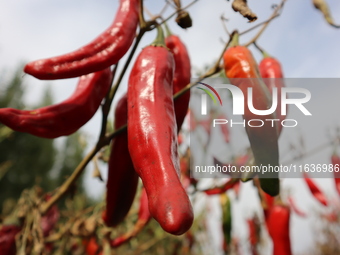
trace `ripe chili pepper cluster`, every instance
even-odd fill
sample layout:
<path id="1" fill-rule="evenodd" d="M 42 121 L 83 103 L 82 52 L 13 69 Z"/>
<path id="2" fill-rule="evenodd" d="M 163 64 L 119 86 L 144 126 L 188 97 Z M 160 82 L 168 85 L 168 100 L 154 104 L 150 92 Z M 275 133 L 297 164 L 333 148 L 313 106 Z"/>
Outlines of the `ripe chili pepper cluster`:
<path id="1" fill-rule="evenodd" d="M 164 38 L 162 28 L 158 26 L 158 35 L 155 41 L 140 52 L 132 68 L 128 83 L 128 91 L 120 98 L 114 112 L 115 131 L 127 125 L 127 129 L 113 137 L 108 165 L 108 174 L 106 198 L 106 207 L 102 214 L 103 220 L 107 226 L 114 227 L 123 222 L 133 203 L 137 192 L 139 177 L 143 184 L 139 202 L 138 218 L 132 230 L 110 241 L 110 247 L 118 247 L 137 235 L 149 221 L 153 217 L 166 232 L 176 235 L 181 235 L 189 230 L 193 222 L 193 210 L 186 189 L 191 183 L 196 189 L 197 180 L 190 179 L 188 173 L 188 160 L 179 161 L 178 150 L 178 135 L 188 111 L 190 90 L 174 101 L 172 96 L 190 84 L 191 72 L 190 59 L 186 48 L 178 36 L 173 35 L 166 26 L 168 37 Z M 126 54 L 133 42 L 138 24 L 140 7 L 139 0 L 121 0 L 117 14 L 111 26 L 90 43 L 73 52 L 60 56 L 34 61 L 25 66 L 24 71 L 37 78 L 47 80 L 80 77 L 76 90 L 72 96 L 61 103 L 29 111 L 6 108 L 0 109 L 0 122 L 19 132 L 25 132 L 44 138 L 54 138 L 72 134 L 91 119 L 109 92 L 113 79 L 110 66 L 115 65 Z M 270 94 L 274 88 L 283 88 L 283 74 L 279 61 L 265 54 L 258 67 L 248 48 L 238 45 L 238 33 L 234 32 L 231 47 L 226 50 L 223 56 L 225 75 L 248 96 L 247 88 L 252 87 L 254 96 L 254 108 L 261 110 L 269 109 L 270 104 Z M 263 209 L 266 225 L 274 245 L 274 254 L 291 254 L 289 231 L 290 209 L 304 218 L 304 213 L 297 208 L 292 198 L 289 199 L 290 207 L 274 201 L 274 196 L 279 195 L 280 185 L 277 174 L 260 174 L 260 185 L 263 192 Z M 283 127 L 265 124 L 262 128 L 247 126 L 246 130 L 254 158 L 256 164 L 277 166 L 279 161 L 278 139 Z M 224 236 L 224 248 L 227 253 L 232 240 L 231 235 L 232 226 L 231 202 L 225 191 L 233 188 L 237 196 L 240 188 L 240 176 L 233 177 L 220 187 L 203 190 L 208 196 L 219 194 L 222 213 L 222 228 Z M 0 232 L 6 234 L 6 239 L 0 235 L 0 246 L 9 254 L 15 253 L 15 235 L 22 229 L 15 225 L 4 225 Z M 42 226 L 44 237 L 48 235 L 59 217 L 59 211 L 54 207 L 42 219 Z M 256 246 L 260 240 L 256 220 L 252 219 L 248 221 L 252 254 L 257 254 Z M 311 179 L 305 174 L 304 179 L 313 195 L 321 203 L 327 207 L 327 199 Z M 279 103 L 276 113 L 260 117 L 254 114 L 245 106 L 246 111 L 243 117 L 247 121 L 254 118 L 283 120 Z M 87 254 L 103 254 L 102 249 L 93 236 L 85 244 Z M 220 126 L 225 142 L 229 143 L 230 134 L 226 126 Z M 239 167 L 249 160 L 249 154 L 235 161 L 235 165 Z M 203 123 L 207 133 L 210 133 L 210 120 Z M 186 186 L 182 184 L 180 177 L 181 171 L 185 176 Z M 335 178 L 336 189 L 340 192 L 339 178 Z M 340 158 L 333 156 L 332 163 L 336 165 Z M 223 114 L 219 118 L 227 118 Z"/>
<path id="2" fill-rule="evenodd" d="M 115 137 L 111 142 L 111 150 L 108 165 L 106 208 L 101 217 L 107 225 L 113 227 L 121 223 L 129 211 L 134 200 L 140 176 L 144 186 L 142 194 L 139 217 L 136 228 L 130 236 L 124 236 L 111 242 L 111 246 L 115 247 L 125 242 L 147 223 L 151 216 L 156 219 L 164 230 L 175 235 L 183 234 L 191 227 L 193 220 L 193 210 L 188 196 L 180 181 L 180 167 L 177 149 L 177 136 L 187 112 L 190 96 L 189 90 L 174 103 L 173 95 L 190 83 L 191 71 L 190 61 L 186 47 L 177 36 L 171 34 L 168 29 L 168 35 L 165 41 L 162 29 L 158 26 L 158 36 L 154 43 L 142 50 L 133 66 L 129 80 L 128 93 L 121 98 L 116 107 L 114 117 L 116 130 L 128 124 L 128 128 Z M 47 80 L 80 77 L 76 90 L 71 97 L 61 103 L 30 111 L 7 108 L 0 109 L 0 121 L 14 130 L 45 138 L 54 138 L 72 134 L 92 118 L 110 89 L 113 78 L 110 66 L 116 64 L 132 45 L 138 24 L 140 7 L 139 0 L 122 0 L 113 24 L 92 42 L 73 52 L 61 56 L 30 62 L 24 68 L 25 72 L 39 79 Z M 90 250 L 91 244 L 96 241 L 92 238 L 86 248 Z"/>
<path id="3" fill-rule="evenodd" d="M 248 95 L 247 90 L 250 86 L 253 90 L 254 98 L 254 107 L 257 109 L 265 110 L 270 108 L 270 92 L 263 82 L 255 60 L 248 48 L 238 45 L 238 33 L 235 31 L 231 45 L 226 51 L 223 56 L 225 73 L 230 80 L 232 84 L 238 86 L 242 91 L 244 95 Z M 247 126 L 246 130 L 254 157 L 257 165 L 265 165 L 278 166 L 279 162 L 278 137 L 278 133 L 275 124 L 273 128 L 270 123 L 266 123 L 260 128 Z M 263 190 L 273 196 L 278 195 L 280 186 L 279 184 L 278 173 L 261 174 L 260 175 L 260 183 Z M 253 114 L 245 103 L 245 114 L 243 116 L 247 123 L 249 119 L 260 119 L 264 120 L 273 118 L 273 114 L 261 116 Z"/>

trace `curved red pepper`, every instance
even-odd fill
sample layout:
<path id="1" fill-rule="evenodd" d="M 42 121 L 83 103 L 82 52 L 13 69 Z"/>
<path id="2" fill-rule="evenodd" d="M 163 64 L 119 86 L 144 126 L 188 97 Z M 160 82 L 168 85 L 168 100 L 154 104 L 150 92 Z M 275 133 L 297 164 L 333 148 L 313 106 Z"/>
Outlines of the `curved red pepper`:
<path id="1" fill-rule="evenodd" d="M 257 245 L 259 242 L 259 233 L 260 231 L 258 219 L 257 219 L 255 215 L 253 218 L 249 219 L 247 219 L 247 223 L 249 232 L 249 240 L 251 248 L 251 254 L 254 255 L 258 255 Z"/>
<path id="2" fill-rule="evenodd" d="M 336 188 L 338 194 L 340 195 L 340 172 L 338 171 L 339 172 L 334 171 L 335 165 L 339 170 L 340 166 L 340 157 L 334 154 L 333 154 L 331 158 L 331 162 L 333 166 L 333 175 L 335 184 L 335 188 Z"/>
<path id="3" fill-rule="evenodd" d="M 132 238 L 136 236 L 147 224 L 150 221 L 151 217 L 148 206 L 148 199 L 147 194 L 145 190 L 145 188 L 142 188 L 140 199 L 139 209 L 138 214 L 138 219 L 133 228 L 129 232 L 110 241 L 110 246 L 115 248 L 118 247 L 127 242 Z"/>
<path id="4" fill-rule="evenodd" d="M 41 226 L 44 237 L 48 236 L 49 234 L 53 229 L 57 223 L 59 219 L 60 215 L 59 209 L 58 209 L 57 205 L 53 205 L 47 212 L 46 214 L 41 217 L 40 226 Z M 51 197 L 50 193 L 45 196 L 45 200 L 48 201 Z"/>
<path id="5" fill-rule="evenodd" d="M 115 226 L 122 222 L 132 205 L 136 192 L 138 184 L 138 176 L 134 169 L 133 164 L 128 149 L 128 142 L 127 131 L 125 130 L 113 139 L 111 147 L 111 151 L 108 166 L 108 175 L 106 199 L 106 210 L 103 215 L 104 222 L 109 226 Z M 118 101 L 115 112 L 114 125 L 116 130 L 127 123 L 127 96 L 126 94 Z"/>
<path id="6" fill-rule="evenodd" d="M 103 254 L 102 249 L 98 244 L 96 239 L 95 237 L 91 237 L 90 240 L 83 242 L 85 246 L 86 255 L 101 255 Z"/>
<path id="7" fill-rule="evenodd" d="M 73 52 L 60 56 L 38 60 L 28 63 L 24 68 L 25 72 L 39 79 L 49 80 L 52 79 L 59 79 L 76 77 L 102 70 L 117 63 L 124 55 L 130 47 L 135 37 L 139 18 L 139 0 L 121 0 L 120 5 L 112 25 L 94 40 L 90 43 Z"/>
<path id="8" fill-rule="evenodd" d="M 326 196 L 324 194 L 319 188 L 314 181 L 310 178 L 309 178 L 307 173 L 304 173 L 303 176 L 305 181 L 309 188 L 309 189 L 314 197 L 315 198 L 322 204 L 325 206 L 329 205 L 328 204 Z"/>
<path id="9" fill-rule="evenodd" d="M 191 73 L 191 67 L 189 55 L 187 50 L 185 46 L 178 36 L 174 35 L 168 29 L 168 35 L 165 40 L 167 46 L 173 54 L 175 62 L 175 69 L 173 81 L 173 93 L 174 95 L 190 83 Z M 189 90 L 175 100 L 174 105 L 177 127 L 179 133 L 180 130 L 188 110 L 189 103 L 190 97 L 190 90 Z"/>
<path id="10" fill-rule="evenodd" d="M 223 56 L 225 73 L 230 80 L 231 83 L 241 89 L 244 95 L 247 95 L 247 88 L 250 87 L 253 89 L 253 104 L 255 109 L 262 110 L 270 109 L 270 93 L 268 89 L 262 81 L 256 62 L 251 53 L 246 47 L 238 46 L 238 34 L 234 33 L 232 45 L 236 45 L 227 49 Z M 254 156 L 256 164 L 268 166 L 269 165 L 273 167 L 278 166 L 279 161 L 278 136 L 276 126 L 272 127 L 271 123 L 264 120 L 269 119 L 274 119 L 273 114 L 262 116 L 255 115 L 249 110 L 246 98 L 244 108 L 245 112 L 243 116 L 247 124 L 250 119 L 259 119 L 263 120 L 264 124 L 262 127 L 251 127 L 246 124 L 246 130 Z M 279 184 L 278 173 L 267 173 L 265 174 L 259 173 L 259 178 L 262 189 L 267 193 L 273 196 L 278 195 L 280 186 Z"/>
<path id="11" fill-rule="evenodd" d="M 280 62 L 276 59 L 272 57 L 265 55 L 265 56 L 261 62 L 260 61 L 259 67 L 260 73 L 271 93 L 273 88 L 277 88 L 277 94 L 278 102 L 276 110 L 276 117 L 280 120 L 280 124 L 286 117 L 286 115 L 281 115 L 281 88 L 285 86 L 283 80 L 283 73 Z M 282 125 L 277 125 L 279 134 L 281 133 L 282 129 Z M 286 112 L 287 114 L 287 109 Z"/>
<path id="12" fill-rule="evenodd" d="M 39 137 L 48 138 L 55 138 L 69 135 L 75 132 L 93 117 L 110 87 L 112 78 L 112 74 L 109 67 L 108 69 L 80 77 L 79 82 L 75 91 L 71 97 L 64 101 L 58 104 L 44 107 L 34 110 L 21 110 L 9 108 L 4 108 L 0 109 L 0 122 L 14 130 L 20 132 L 26 132 Z"/>
<path id="13" fill-rule="evenodd" d="M 296 204 L 295 201 L 292 196 L 289 196 L 288 198 L 288 202 L 290 206 L 294 213 L 295 213 L 299 216 L 302 217 L 306 217 L 307 215 L 307 214 L 299 209 Z"/>
<path id="14" fill-rule="evenodd" d="M 173 90 L 172 86 L 174 66 L 174 60 L 172 55 L 165 47 L 161 46 L 161 38 L 159 43 L 155 42 L 155 46 L 152 45 L 144 48 L 138 57 L 132 69 L 129 80 L 128 93 L 128 142 L 130 154 L 136 171 L 142 180 L 148 196 L 150 213 L 159 223 L 164 230 L 170 233 L 179 235 L 184 233 L 191 227 L 193 220 L 193 213 L 190 201 L 179 179 L 180 169 L 177 148 L 177 133 L 173 99 Z M 160 36 L 163 32 L 159 29 Z"/>
<path id="15" fill-rule="evenodd" d="M 289 234 L 290 230 L 289 224 L 290 224 L 290 208 L 283 205 L 274 205 L 270 211 L 268 219 L 267 224 L 269 235 L 271 236 L 273 243 L 273 255 L 291 255 L 292 253 L 291 249 L 290 236 Z"/>

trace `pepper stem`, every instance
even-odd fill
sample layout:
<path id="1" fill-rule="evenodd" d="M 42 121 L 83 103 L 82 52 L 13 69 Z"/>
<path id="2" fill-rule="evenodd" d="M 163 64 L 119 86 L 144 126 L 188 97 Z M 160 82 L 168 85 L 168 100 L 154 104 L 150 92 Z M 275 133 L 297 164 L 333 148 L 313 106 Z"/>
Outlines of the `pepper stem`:
<path id="1" fill-rule="evenodd" d="M 172 35 L 172 33 L 168 26 L 166 22 L 164 22 L 165 34 L 166 32 L 165 36 L 168 37 Z"/>
<path id="2" fill-rule="evenodd" d="M 157 35 L 155 39 L 151 45 L 154 46 L 159 46 L 166 47 L 165 42 L 163 30 L 161 26 L 159 24 L 157 27 Z"/>
<path id="3" fill-rule="evenodd" d="M 263 57 L 264 58 L 271 57 L 271 55 L 269 54 L 262 48 L 256 43 L 256 41 L 253 43 L 256 48 L 262 53 Z"/>
<path id="4" fill-rule="evenodd" d="M 237 30 L 233 31 L 231 35 L 232 39 L 230 43 L 230 47 L 234 47 L 239 45 L 239 34 Z"/>

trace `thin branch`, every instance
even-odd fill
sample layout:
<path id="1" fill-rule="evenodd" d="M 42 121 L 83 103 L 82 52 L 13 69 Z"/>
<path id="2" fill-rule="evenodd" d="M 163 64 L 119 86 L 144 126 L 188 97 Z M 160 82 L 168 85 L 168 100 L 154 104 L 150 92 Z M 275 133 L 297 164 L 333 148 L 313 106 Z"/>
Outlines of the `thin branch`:
<path id="1" fill-rule="evenodd" d="M 105 135 L 107 122 L 107 117 L 109 113 L 111 104 L 112 102 L 112 98 L 110 98 L 110 93 L 107 93 L 104 104 L 102 107 L 102 122 L 101 129 L 99 137 L 99 139 Z M 112 71 L 112 74 L 111 87 L 116 73 L 116 71 L 118 67 L 118 63 L 117 63 Z"/>
<path id="2" fill-rule="evenodd" d="M 100 149 L 102 147 L 98 146 L 95 146 L 85 157 L 80 163 L 68 179 L 57 189 L 55 193 L 48 201 L 41 205 L 41 207 L 40 211 L 42 215 L 46 213 L 59 199 L 65 195 L 70 188 L 80 176 L 87 165 L 92 159 L 95 155 Z"/>
<path id="3" fill-rule="evenodd" d="M 162 22 L 158 25 L 161 25 L 169 20 L 179 12 L 177 11 L 173 13 L 168 17 L 162 20 Z M 182 10 L 184 10 L 188 8 L 197 2 L 199 1 L 197 0 L 195 0 L 189 4 L 181 9 Z"/>
<path id="4" fill-rule="evenodd" d="M 263 26 L 254 38 L 253 38 L 247 43 L 243 46 L 247 47 L 255 42 L 261 35 L 265 30 L 269 24 L 279 13 L 282 9 L 286 1 L 287 0 L 282 0 L 281 4 L 277 7 L 271 16 L 268 21 L 264 22 L 264 24 Z"/>
<path id="5" fill-rule="evenodd" d="M 271 17 L 267 20 L 260 23 L 254 26 L 253 27 L 246 30 L 238 34 L 240 35 L 240 36 L 249 32 L 256 28 L 258 28 L 258 27 L 263 25 L 263 24 L 267 23 L 280 16 L 280 14 L 276 14 L 275 16 Z"/>
<path id="6" fill-rule="evenodd" d="M 230 38 L 231 35 L 230 32 L 229 32 L 227 27 L 224 21 L 228 21 L 228 19 L 224 17 L 223 13 L 221 17 L 222 23 L 223 28 Z"/>

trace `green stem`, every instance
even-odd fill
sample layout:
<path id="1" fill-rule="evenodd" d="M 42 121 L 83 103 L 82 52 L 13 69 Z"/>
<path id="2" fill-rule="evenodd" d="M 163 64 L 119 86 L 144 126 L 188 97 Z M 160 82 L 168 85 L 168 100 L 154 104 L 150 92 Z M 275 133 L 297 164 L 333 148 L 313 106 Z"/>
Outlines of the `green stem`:
<path id="1" fill-rule="evenodd" d="M 253 43 L 256 48 L 262 53 L 263 57 L 263 58 L 267 58 L 272 56 L 269 54 L 255 42 Z"/>
<path id="2" fill-rule="evenodd" d="M 239 34 L 237 30 L 236 30 L 232 33 L 231 37 L 232 37 L 231 41 L 229 45 L 230 47 L 234 47 L 239 45 Z"/>
<path id="3" fill-rule="evenodd" d="M 166 37 L 168 37 L 172 35 L 173 35 L 166 22 L 164 22 L 164 26 L 166 34 Z"/>
<path id="4" fill-rule="evenodd" d="M 165 42 L 165 40 L 163 30 L 161 26 L 159 24 L 157 27 L 157 35 L 155 39 L 152 43 L 151 45 L 153 46 L 157 46 L 166 47 Z"/>

